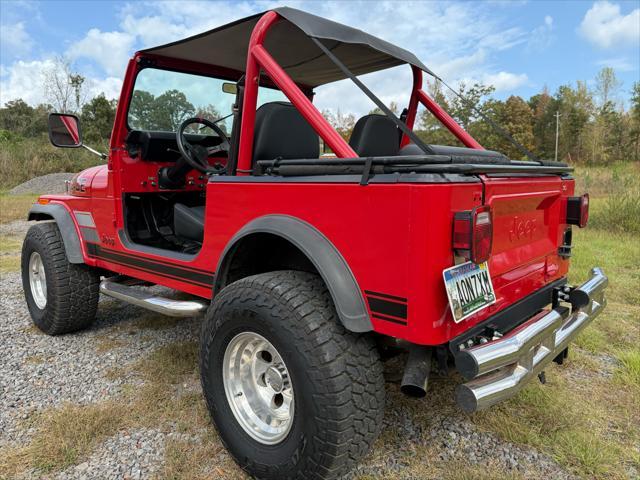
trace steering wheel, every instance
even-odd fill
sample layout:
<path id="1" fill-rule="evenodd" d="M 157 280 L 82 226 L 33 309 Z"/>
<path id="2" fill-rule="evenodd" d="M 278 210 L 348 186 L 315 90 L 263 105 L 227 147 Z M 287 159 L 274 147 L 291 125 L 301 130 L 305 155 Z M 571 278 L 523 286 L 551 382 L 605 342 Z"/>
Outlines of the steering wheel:
<path id="1" fill-rule="evenodd" d="M 230 148 L 230 142 L 228 137 L 224 131 L 216 123 L 201 117 L 192 117 L 184 121 L 179 127 L 176 133 L 176 140 L 179 151 L 185 160 L 190 166 L 199 171 L 206 174 L 211 173 L 221 173 L 225 167 L 213 167 L 209 165 L 208 160 L 209 156 L 222 151 L 228 152 Z M 201 124 L 210 128 L 219 136 L 222 141 L 219 145 L 211 147 L 206 147 L 199 145 L 192 145 L 186 139 L 184 133 L 187 127 L 193 124 Z"/>

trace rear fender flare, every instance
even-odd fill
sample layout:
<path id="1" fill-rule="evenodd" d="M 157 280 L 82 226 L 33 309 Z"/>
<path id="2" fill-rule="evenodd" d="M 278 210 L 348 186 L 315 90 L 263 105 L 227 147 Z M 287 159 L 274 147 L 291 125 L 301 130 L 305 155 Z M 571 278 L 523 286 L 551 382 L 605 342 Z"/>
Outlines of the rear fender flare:
<path id="1" fill-rule="evenodd" d="M 311 225 L 295 217 L 284 215 L 267 215 L 255 219 L 248 223 L 233 236 L 226 246 L 218 262 L 216 280 L 214 286 L 214 294 L 221 290 L 226 268 L 233 257 L 234 245 L 243 238 L 254 233 L 267 233 L 282 237 L 298 248 L 313 264 L 324 281 L 330 293 L 340 320 L 346 329 L 353 332 L 365 332 L 373 330 L 361 291 L 349 266 L 332 243 L 318 230 Z"/>
<path id="2" fill-rule="evenodd" d="M 65 251 L 67 258 L 70 263 L 78 264 L 85 263 L 82 252 L 81 244 L 74 221 L 71 214 L 63 205 L 50 203 L 45 205 L 38 204 L 34 204 L 30 210 L 28 216 L 28 221 L 37 220 L 46 220 L 53 219 L 57 225 L 63 239 Z"/>

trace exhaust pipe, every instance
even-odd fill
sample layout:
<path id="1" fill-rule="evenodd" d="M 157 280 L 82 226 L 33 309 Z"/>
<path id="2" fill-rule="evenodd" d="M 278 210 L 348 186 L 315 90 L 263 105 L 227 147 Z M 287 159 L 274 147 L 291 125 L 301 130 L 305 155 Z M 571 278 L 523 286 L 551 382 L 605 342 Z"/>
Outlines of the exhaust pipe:
<path id="1" fill-rule="evenodd" d="M 409 349 L 409 353 L 401 385 L 401 390 L 405 395 L 417 398 L 423 398 L 426 394 L 431 367 L 432 348 L 427 346 L 411 345 Z"/>

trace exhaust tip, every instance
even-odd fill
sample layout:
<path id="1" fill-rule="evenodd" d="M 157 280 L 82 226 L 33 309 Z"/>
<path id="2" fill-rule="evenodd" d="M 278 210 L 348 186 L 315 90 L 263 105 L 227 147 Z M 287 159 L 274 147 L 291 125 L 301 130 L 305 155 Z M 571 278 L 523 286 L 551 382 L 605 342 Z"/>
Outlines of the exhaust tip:
<path id="1" fill-rule="evenodd" d="M 421 386 L 410 384 L 401 384 L 401 392 L 406 395 L 415 398 L 422 398 L 426 396 L 426 389 Z"/>
<path id="2" fill-rule="evenodd" d="M 426 396 L 428 381 L 431 368 L 432 348 L 426 346 L 412 345 L 410 349 L 401 384 L 401 392 L 408 396 L 416 398 L 422 398 Z"/>
<path id="3" fill-rule="evenodd" d="M 463 384 L 457 387 L 455 392 L 456 402 L 461 409 L 466 413 L 475 413 L 478 409 L 478 400 L 472 389 Z"/>

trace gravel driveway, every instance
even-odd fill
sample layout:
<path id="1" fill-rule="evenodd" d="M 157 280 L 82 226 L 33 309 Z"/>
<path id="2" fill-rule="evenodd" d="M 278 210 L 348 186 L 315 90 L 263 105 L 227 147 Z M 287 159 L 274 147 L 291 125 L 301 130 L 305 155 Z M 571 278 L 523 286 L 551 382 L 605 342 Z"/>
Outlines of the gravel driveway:
<path id="1" fill-rule="evenodd" d="M 0 360 L 0 450 L 26 445 L 34 435 L 38 413 L 67 403 L 90 404 L 118 398 L 125 389 L 137 386 L 142 380 L 123 368 L 145 358 L 158 348 L 178 342 L 196 342 L 199 331 L 198 319 L 173 322 L 164 329 L 135 323 L 147 314 L 140 309 L 108 299 L 102 299 L 97 320 L 90 330 L 76 334 L 54 337 L 43 335 L 32 326 L 23 297 L 19 273 L 7 273 L 0 280 L 0 333 L 3 345 Z M 427 462 L 438 472 L 446 472 L 449 465 L 485 465 L 528 478 L 572 478 L 550 458 L 527 447 L 510 444 L 476 428 L 470 418 L 456 411 L 452 404 L 453 379 L 434 379 L 428 398 L 419 401 L 403 398 L 394 382 L 387 383 L 388 403 L 383 435 L 369 458 L 365 460 L 354 474 L 354 478 L 443 478 L 442 474 L 416 475 L 416 465 Z M 185 438 L 191 435 L 176 426 L 164 425 L 159 429 L 147 428 L 120 431 L 99 444 L 83 462 L 59 472 L 46 474 L 33 470 L 25 472 L 22 478 L 97 479 L 153 478 L 162 474 L 165 463 L 165 446 L 168 439 Z M 211 478 L 237 478 L 243 475 L 232 464 L 223 448 L 216 448 L 211 460 L 226 463 L 225 474 L 212 474 Z M 14 222 L 8 231 L 25 233 L 26 222 Z M 121 376 L 107 375 L 113 369 L 125 370 Z M 194 377 L 194 390 L 200 389 Z"/>

